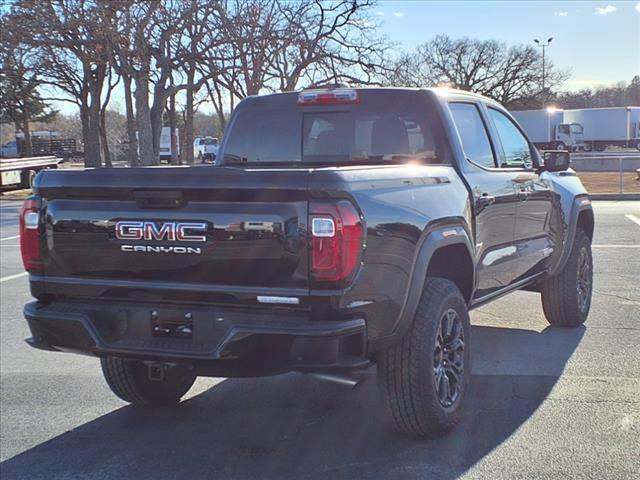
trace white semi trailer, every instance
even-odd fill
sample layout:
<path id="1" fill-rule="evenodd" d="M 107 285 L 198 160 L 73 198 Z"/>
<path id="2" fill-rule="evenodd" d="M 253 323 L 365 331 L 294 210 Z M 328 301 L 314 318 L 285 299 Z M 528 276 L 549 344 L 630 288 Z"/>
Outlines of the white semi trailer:
<path id="1" fill-rule="evenodd" d="M 552 108 L 535 110 L 511 111 L 512 114 L 527 134 L 529 138 L 539 149 L 546 150 L 569 150 L 574 151 L 584 148 L 583 135 L 583 129 L 579 122 L 570 122 L 566 119 L 564 110 Z"/>
<path id="2" fill-rule="evenodd" d="M 640 107 L 628 107 L 598 108 L 577 109 L 564 111 L 565 122 L 578 123 L 584 127 L 584 141 L 588 148 L 601 152 L 609 146 L 616 146 L 640 149 Z"/>

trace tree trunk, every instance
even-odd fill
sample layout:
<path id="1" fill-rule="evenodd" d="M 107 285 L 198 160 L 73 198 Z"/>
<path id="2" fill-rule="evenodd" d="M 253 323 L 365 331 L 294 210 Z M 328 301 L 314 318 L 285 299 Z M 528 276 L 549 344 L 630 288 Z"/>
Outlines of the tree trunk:
<path id="1" fill-rule="evenodd" d="M 186 96 L 185 124 L 184 133 L 185 140 L 184 147 L 185 155 L 187 164 L 194 164 L 194 149 L 193 145 L 194 141 L 194 90 L 193 86 L 195 74 L 195 69 L 190 68 L 187 74 L 187 84 L 189 85 L 185 92 Z"/>
<path id="2" fill-rule="evenodd" d="M 29 113 L 27 108 L 24 108 L 22 119 L 22 131 L 24 135 L 24 152 L 26 157 L 33 157 L 33 148 L 31 136 L 30 132 Z"/>
<path id="3" fill-rule="evenodd" d="M 126 122 L 129 144 L 128 157 L 130 166 L 134 167 L 139 164 L 138 151 L 138 143 L 136 135 L 136 121 L 134 114 L 131 87 L 131 79 L 129 75 L 122 75 L 124 85 L 126 112 Z"/>
<path id="4" fill-rule="evenodd" d="M 170 97 L 169 117 L 170 127 L 171 149 L 171 165 L 179 165 L 180 161 L 178 149 L 177 133 L 176 107 L 175 109 L 175 92 Z"/>
<path id="5" fill-rule="evenodd" d="M 150 111 L 151 126 L 152 130 L 154 151 L 158 157 L 159 155 L 160 138 L 163 126 L 163 116 L 170 90 L 166 85 L 166 80 L 161 79 L 155 83 L 153 93 L 153 102 Z"/>
<path id="6" fill-rule="evenodd" d="M 104 158 L 105 166 L 109 168 L 113 167 L 108 143 L 106 125 L 106 109 L 102 108 L 100 112 L 100 123 L 99 127 L 100 131 L 100 140 Z"/>
<path id="7" fill-rule="evenodd" d="M 83 63 L 84 79 L 88 88 L 88 99 L 82 99 L 88 103 L 87 108 L 87 120 L 86 137 L 84 138 L 85 154 L 85 167 L 102 167 L 102 155 L 100 135 L 100 115 L 102 104 L 101 99 L 102 89 L 106 73 L 106 65 L 102 64 L 93 66 L 88 62 Z"/>
<path id="8" fill-rule="evenodd" d="M 80 117 L 81 123 L 82 133 L 83 151 L 86 159 L 87 146 L 85 142 L 88 137 L 89 118 L 88 109 L 86 103 L 83 98 L 79 107 L 80 109 Z"/>
<path id="9" fill-rule="evenodd" d="M 159 159 L 154 150 L 154 144 L 149 103 L 149 80 L 148 75 L 140 75 L 135 79 L 136 89 L 135 94 L 136 116 L 136 121 L 138 129 L 138 137 L 140 157 L 140 164 L 144 166 L 151 165 L 159 165 Z"/>
<path id="10" fill-rule="evenodd" d="M 100 134 L 100 104 L 93 101 L 89 104 L 88 115 L 88 122 L 86 130 L 86 137 L 84 138 L 85 152 L 85 167 L 102 167 L 102 160 Z"/>

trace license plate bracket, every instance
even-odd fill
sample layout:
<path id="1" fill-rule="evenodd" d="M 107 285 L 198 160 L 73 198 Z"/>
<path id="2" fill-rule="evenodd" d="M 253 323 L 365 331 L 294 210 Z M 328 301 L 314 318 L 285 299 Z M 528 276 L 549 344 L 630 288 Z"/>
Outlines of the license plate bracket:
<path id="1" fill-rule="evenodd" d="M 158 337 L 170 338 L 191 339 L 193 338 L 194 323 L 193 322 L 193 315 L 189 312 L 185 313 L 182 318 L 164 318 L 158 311 L 151 311 L 151 332 L 153 336 Z"/>

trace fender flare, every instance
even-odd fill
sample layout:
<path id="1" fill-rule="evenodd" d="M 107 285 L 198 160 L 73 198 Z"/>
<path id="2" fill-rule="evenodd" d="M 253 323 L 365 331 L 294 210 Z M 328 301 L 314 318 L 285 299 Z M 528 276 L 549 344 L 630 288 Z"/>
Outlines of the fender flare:
<path id="1" fill-rule="evenodd" d="M 584 211 L 589 211 L 593 212 L 591 201 L 588 195 L 585 194 L 576 196 L 573 201 L 571 207 L 566 228 L 566 234 L 564 238 L 562 253 L 556 265 L 549 271 L 549 275 L 553 276 L 559 273 L 564 267 L 569 257 L 574 240 L 580 213 Z"/>
<path id="2" fill-rule="evenodd" d="M 466 223 L 461 219 L 448 219 L 446 223 L 438 222 L 428 225 L 420 239 L 417 247 L 404 301 L 400 312 L 394 324 L 390 334 L 376 340 L 376 348 L 383 348 L 391 344 L 408 330 L 413 320 L 420 301 L 427 275 L 429 264 L 435 252 L 440 248 L 453 245 L 464 245 L 472 259 L 473 273 L 473 288 L 475 288 L 475 266 L 473 261 L 474 255 L 473 243 Z"/>

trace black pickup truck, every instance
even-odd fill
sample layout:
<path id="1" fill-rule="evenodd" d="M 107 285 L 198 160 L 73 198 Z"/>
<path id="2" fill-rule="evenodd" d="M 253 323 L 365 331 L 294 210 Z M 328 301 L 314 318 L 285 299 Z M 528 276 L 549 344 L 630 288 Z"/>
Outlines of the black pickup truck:
<path id="1" fill-rule="evenodd" d="M 400 430 L 417 435 L 439 435 L 459 421 L 471 371 L 469 310 L 520 288 L 540 293 L 545 316 L 553 326 L 575 327 L 585 322 L 590 306 L 592 282 L 591 241 L 595 224 L 590 199 L 563 152 L 538 153 L 506 110 L 489 99 L 458 91 L 338 87 L 247 98 L 236 107 L 214 166 L 48 171 L 40 173 L 21 213 L 21 251 L 35 301 L 26 305 L 24 312 L 33 336 L 27 342 L 39 349 L 82 353 L 100 357 L 105 379 L 116 395 L 135 405 L 177 404 L 198 376 L 260 376 L 295 371 L 347 383 L 375 363 L 388 410 Z"/>

